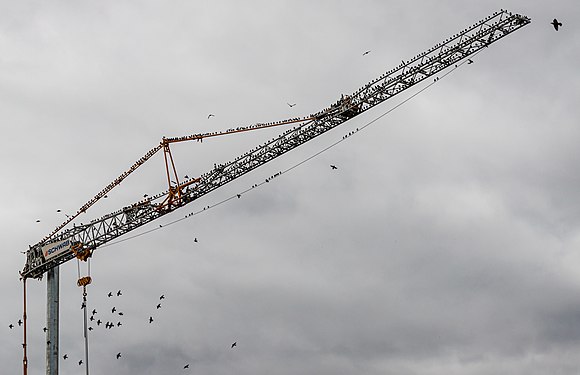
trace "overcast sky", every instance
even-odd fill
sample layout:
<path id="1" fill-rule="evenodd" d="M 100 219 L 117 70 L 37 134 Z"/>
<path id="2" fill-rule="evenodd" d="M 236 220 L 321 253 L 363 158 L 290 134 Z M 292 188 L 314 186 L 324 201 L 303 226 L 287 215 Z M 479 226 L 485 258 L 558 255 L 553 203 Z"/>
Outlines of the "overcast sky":
<path id="1" fill-rule="evenodd" d="M 572 0 L 310 1 L 0 1 L 0 116 L 3 144 L 0 150 L 2 260 L 1 264 L 0 357 L 3 374 L 18 374 L 22 368 L 22 328 L 8 329 L 22 317 L 22 285 L 18 279 L 28 246 L 36 243 L 160 141 L 163 136 L 179 136 L 308 115 L 321 109 L 390 69 L 501 8 L 529 16 L 533 23 L 502 39 L 404 105 L 311 160 L 236 199 L 203 210 L 293 166 L 381 116 L 424 85 L 396 97 L 134 234 L 165 226 L 161 229 L 96 250 L 90 265 L 93 284 L 88 287 L 89 308 L 101 319 L 123 324 L 110 330 L 95 325 L 90 337 L 90 369 L 93 374 L 381 375 L 579 374 L 580 370 L 580 147 L 580 99 L 578 3 Z M 60 266 L 60 326 L 61 374 L 85 373 L 77 362 L 84 357 L 83 323 L 77 261 Z M 280 129 L 174 145 L 172 151 L 180 175 L 197 176 L 272 138 Z M 167 187 L 160 153 L 78 220 L 86 222 Z M 45 373 L 46 281 L 28 281 L 29 374 Z M 564 23 L 557 33 L 549 23 L 555 16 Z M 201 211 L 189 219 L 166 225 L 188 214 Z M 120 289 L 123 296 L 106 297 Z M 89 272 L 83 262 L 79 275 Z"/>

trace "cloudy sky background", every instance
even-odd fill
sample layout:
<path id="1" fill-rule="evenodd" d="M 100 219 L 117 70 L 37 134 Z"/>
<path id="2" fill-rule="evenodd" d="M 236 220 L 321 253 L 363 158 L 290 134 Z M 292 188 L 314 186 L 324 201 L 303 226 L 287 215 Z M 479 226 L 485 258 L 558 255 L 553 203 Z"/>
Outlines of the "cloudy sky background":
<path id="1" fill-rule="evenodd" d="M 122 321 L 123 326 L 109 330 L 96 326 L 90 338 L 91 373 L 98 374 L 394 374 L 577 374 L 580 370 L 580 179 L 579 74 L 580 48 L 576 1 L 245 1 L 145 1 L 4 1 L 0 1 L 0 114 L 3 143 L 0 153 L 1 193 L 5 198 L 0 219 L 2 230 L 0 360 L 5 374 L 17 374 L 22 368 L 22 330 L 7 328 L 22 316 L 22 288 L 17 276 L 26 261 L 21 253 L 66 219 L 62 213 L 75 211 L 166 136 L 178 136 L 307 115 L 321 109 L 400 63 L 501 8 L 532 17 L 532 24 L 498 42 L 412 100 L 309 162 L 234 200 L 148 234 L 99 249 L 92 260 L 89 305 L 102 320 Z M 226 199 L 302 161 L 387 112 L 421 85 L 135 233 L 151 230 Z M 180 175 L 196 176 L 272 138 L 280 129 L 175 145 L 172 150 Z M 70 358 L 60 362 L 60 374 L 84 373 L 77 363 L 84 355 L 77 264 L 73 261 L 61 266 L 60 347 Z M 87 221 L 166 188 L 160 153 L 77 222 Z M 29 372 L 44 373 L 46 282 L 29 281 Z M 556 16 L 565 24 L 557 33 L 549 23 Z M 123 296 L 108 298 L 106 293 L 120 289 Z M 160 294 L 166 294 L 160 310 L 156 309 Z M 109 313 L 114 305 L 124 316 Z"/>

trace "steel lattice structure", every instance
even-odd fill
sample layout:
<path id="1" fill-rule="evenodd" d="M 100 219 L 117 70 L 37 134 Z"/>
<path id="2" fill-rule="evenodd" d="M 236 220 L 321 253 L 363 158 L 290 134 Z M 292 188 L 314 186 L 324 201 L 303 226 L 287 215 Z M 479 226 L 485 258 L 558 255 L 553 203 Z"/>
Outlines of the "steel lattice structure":
<path id="1" fill-rule="evenodd" d="M 48 270 L 76 257 L 86 260 L 99 247 L 192 202 L 226 184 L 338 126 L 377 105 L 454 65 L 531 22 L 528 17 L 501 10 L 467 28 L 391 70 L 365 85 L 351 95 L 342 96 L 337 102 L 317 113 L 298 119 L 292 119 L 269 124 L 260 124 L 228 130 L 218 134 L 214 133 L 198 134 L 175 138 L 166 138 L 82 207 L 76 214 L 35 245 L 28 247 L 26 265 L 20 275 L 24 278 L 41 278 Z M 183 183 L 170 183 L 167 191 L 148 198 L 85 224 L 62 229 L 75 217 L 84 212 L 93 204 L 161 149 L 166 152 L 166 166 L 170 143 L 194 140 L 200 141 L 207 137 L 293 123 L 293 128 L 229 162 L 217 165 L 211 170 L 197 178 L 186 179 Z M 48 259 L 43 254 L 43 247 L 68 240 L 71 249 Z"/>

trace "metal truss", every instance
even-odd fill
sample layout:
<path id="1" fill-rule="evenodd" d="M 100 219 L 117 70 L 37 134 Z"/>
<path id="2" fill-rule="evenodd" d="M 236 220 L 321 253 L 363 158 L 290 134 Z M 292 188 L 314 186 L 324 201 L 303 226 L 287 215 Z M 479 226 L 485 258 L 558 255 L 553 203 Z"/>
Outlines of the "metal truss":
<path id="1" fill-rule="evenodd" d="M 502 10 L 476 23 L 411 59 L 388 71 L 350 95 L 343 95 L 337 102 L 317 113 L 300 119 L 295 119 L 279 122 L 285 124 L 294 123 L 294 127 L 275 138 L 249 151 L 229 162 L 217 165 L 211 170 L 197 178 L 187 180 L 165 191 L 85 224 L 77 225 L 59 232 L 62 226 L 27 251 L 27 260 L 21 276 L 25 278 L 41 278 L 48 270 L 76 257 L 86 259 L 99 247 L 196 200 L 201 197 L 338 126 L 377 105 L 456 64 L 531 22 L 528 17 Z M 76 216 L 102 197 L 130 173 L 162 148 L 163 144 L 153 149 L 132 166 L 130 170 L 119 177 L 79 210 Z M 42 246 L 68 239 L 73 243 L 73 250 L 46 260 L 42 253 Z M 166 143 L 188 140 L 200 140 L 215 133 L 164 139 Z M 230 129 L 226 133 L 248 130 L 253 127 Z M 168 196 L 178 197 L 171 200 L 157 201 Z M 174 195 L 175 190 L 180 194 Z"/>

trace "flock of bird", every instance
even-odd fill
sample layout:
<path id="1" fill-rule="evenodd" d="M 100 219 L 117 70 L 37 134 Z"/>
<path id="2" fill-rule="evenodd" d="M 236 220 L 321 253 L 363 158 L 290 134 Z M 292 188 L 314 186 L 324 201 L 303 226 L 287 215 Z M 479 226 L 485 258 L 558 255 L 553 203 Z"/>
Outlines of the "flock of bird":
<path id="1" fill-rule="evenodd" d="M 550 24 L 552 25 L 555 30 L 555 31 L 559 31 L 559 28 L 563 26 L 562 22 L 561 22 L 556 18 L 554 18 Z M 371 50 L 367 50 L 362 53 L 363 57 L 371 53 Z M 295 104 L 297 103 L 287 103 L 289 102 L 285 103 L 291 108 L 297 105 Z M 209 119 L 212 117 L 215 117 L 215 114 L 211 113 L 206 117 Z M 467 64 L 473 64 L 474 61 L 472 59 L 468 59 Z M 39 223 L 42 221 L 38 218 L 35 222 Z M 440 79 L 437 76 L 434 80 L 435 82 Z M 57 212 L 61 212 L 60 208 L 59 210 L 58 208 Z M 68 218 L 70 216 L 66 214 L 65 214 Z M 143 196 L 146 197 L 147 195 Z M 104 197 L 107 198 L 107 196 Z"/>
<path id="2" fill-rule="evenodd" d="M 123 311 L 118 311 L 116 306 L 112 306 L 111 311 L 111 316 L 104 322 L 98 316 L 99 314 L 97 309 L 93 309 L 90 314 L 90 319 L 89 317 L 90 324 L 88 328 L 89 331 L 93 331 L 95 326 L 98 327 L 104 327 L 104 329 L 111 329 L 115 327 L 122 327 L 122 322 L 116 318 L 115 313 L 119 316 L 124 316 Z M 161 294 L 156 305 L 156 310 L 162 309 L 162 302 L 166 298 L 164 294 Z M 107 297 L 110 298 L 115 296 L 119 297 L 123 295 L 122 291 L 118 290 L 116 293 L 108 292 Z M 122 352 L 117 352 L 114 356 L 117 360 L 122 358 Z M 149 324 L 153 324 L 154 320 L 153 315 L 150 315 L 148 319 Z M 234 349 L 237 345 L 237 341 L 234 341 L 229 348 Z M 64 353 L 62 356 L 63 360 L 69 359 L 68 353 Z M 23 322 L 21 318 L 17 321 L 18 326 L 22 326 Z M 81 358 L 78 362 L 79 366 L 83 365 L 84 361 Z M 190 365 L 188 363 L 183 366 L 183 369 L 188 369 Z M 8 325 L 9 329 L 13 329 L 15 327 L 12 323 Z M 49 330 L 45 326 L 42 331 L 45 333 Z M 86 305 L 81 303 L 81 309 L 85 309 Z M 47 345 L 49 345 L 51 341 L 47 341 Z M 197 238 L 195 240 L 197 243 Z"/>
<path id="3" fill-rule="evenodd" d="M 93 309 L 89 319 L 91 323 L 94 322 L 99 328 L 104 322 L 99 318 L 94 318 L 97 314 L 97 310 Z M 111 329 L 115 327 L 121 327 L 122 323 L 119 319 L 116 324 L 112 319 L 106 321 L 103 326 L 106 329 Z M 559 29 L 563 24 L 555 18 L 550 23 L 557 32 Z M 124 316 L 123 312 L 117 310 L 114 305 L 111 309 L 111 314 L 117 313 L 118 316 Z M 115 356 L 117 360 L 123 357 L 121 352 L 117 352 Z M 237 345 L 237 341 L 234 341 L 229 348 L 234 349 Z M 154 321 L 153 316 L 149 316 L 148 321 L 151 325 Z M 371 50 L 365 50 L 362 55 L 365 56 L 371 53 Z M 158 302 L 156 306 L 156 310 L 161 309 L 162 303 Z M 331 163 L 330 168 L 337 171 L 338 167 Z M 117 290 L 116 295 L 117 297 L 122 296 L 121 290 Z M 297 104 L 295 103 L 289 103 L 285 103 L 291 108 Z M 23 322 L 21 318 L 17 322 L 18 326 L 22 326 Z M 67 360 L 69 358 L 66 352 L 63 356 L 63 360 Z M 110 298 L 114 296 L 113 292 L 110 292 L 106 295 Z M 207 118 L 215 117 L 214 113 L 209 113 Z M 158 300 L 161 301 L 165 299 L 165 295 L 161 295 Z M 8 327 L 12 330 L 15 326 L 11 322 Z M 189 369 L 189 364 L 184 364 L 183 369 Z M 92 325 L 88 327 L 89 332 L 95 328 Z M 468 59 L 467 64 L 472 64 L 474 60 Z M 82 365 L 83 361 L 82 359 L 78 361 L 78 365 Z M 43 330 L 46 334 L 48 328 L 44 327 Z M 87 308 L 86 307 L 83 302 L 81 309 Z M 198 238 L 194 238 L 194 242 L 198 242 Z M 59 208 L 56 212 L 62 212 Z M 36 223 L 41 222 L 37 218 Z M 240 198 L 240 194 L 238 194 L 238 198 Z M 47 342 L 48 345 L 51 342 Z M 347 137 L 346 135 L 343 139 Z"/>

